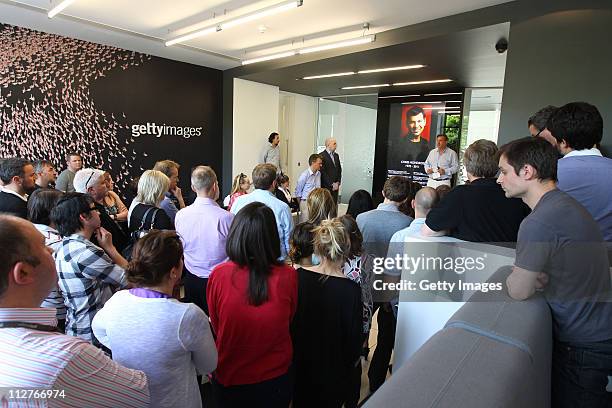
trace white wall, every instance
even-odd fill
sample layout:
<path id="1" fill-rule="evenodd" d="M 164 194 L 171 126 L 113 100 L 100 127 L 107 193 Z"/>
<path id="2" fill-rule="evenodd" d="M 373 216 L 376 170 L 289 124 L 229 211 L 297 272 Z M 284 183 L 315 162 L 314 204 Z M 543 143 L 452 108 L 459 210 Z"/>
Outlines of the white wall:
<path id="1" fill-rule="evenodd" d="M 279 87 L 238 79 L 234 79 L 233 124 L 232 178 L 241 172 L 250 175 L 254 167 L 261 162 L 262 153 L 268 144 L 267 139 L 270 133 L 278 130 L 279 98 Z"/>
<path id="2" fill-rule="evenodd" d="M 500 115 L 500 110 L 493 110 L 491 111 L 470 111 L 468 124 L 467 145 L 468 146 L 475 141 L 481 139 L 491 140 L 497 144 Z"/>
<path id="3" fill-rule="evenodd" d="M 285 172 L 289 176 L 291 188 L 293 189 L 298 178 L 302 171 L 308 167 L 308 159 L 309 155 L 315 152 L 317 109 L 317 98 L 310 97 L 304 95 L 286 92 L 280 92 L 279 117 L 279 131 L 281 135 L 281 158 Z"/>

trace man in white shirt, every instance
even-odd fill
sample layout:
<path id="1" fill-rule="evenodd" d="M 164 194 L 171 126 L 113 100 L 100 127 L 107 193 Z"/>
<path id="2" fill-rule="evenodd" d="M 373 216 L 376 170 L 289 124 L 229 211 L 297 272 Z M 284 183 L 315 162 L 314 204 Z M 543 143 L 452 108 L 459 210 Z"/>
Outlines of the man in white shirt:
<path id="1" fill-rule="evenodd" d="M 424 167 L 426 172 L 429 176 L 427 186 L 429 187 L 436 188 L 441 185 L 446 185 L 451 186 L 451 179 L 453 174 L 457 173 L 459 167 L 457 153 L 451 149 L 447 147 L 448 137 L 444 134 L 439 134 L 436 139 L 436 149 L 431 150 L 425 162 Z"/>

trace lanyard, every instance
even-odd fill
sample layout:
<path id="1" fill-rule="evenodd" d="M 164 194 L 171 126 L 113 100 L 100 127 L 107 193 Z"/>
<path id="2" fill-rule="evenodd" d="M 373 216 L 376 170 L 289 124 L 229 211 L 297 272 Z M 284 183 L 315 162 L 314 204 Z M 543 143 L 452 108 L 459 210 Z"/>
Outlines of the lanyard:
<path id="1" fill-rule="evenodd" d="M 0 328 L 26 328 L 28 329 L 49 332 L 55 332 L 60 333 L 59 329 L 55 326 L 46 325 L 34 323 L 17 321 L 0 321 Z"/>

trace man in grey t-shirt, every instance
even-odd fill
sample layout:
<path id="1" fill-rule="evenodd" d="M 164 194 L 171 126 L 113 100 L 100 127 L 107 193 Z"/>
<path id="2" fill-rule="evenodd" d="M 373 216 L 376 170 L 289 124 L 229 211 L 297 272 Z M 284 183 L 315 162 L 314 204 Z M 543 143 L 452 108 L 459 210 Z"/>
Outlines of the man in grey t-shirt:
<path id="1" fill-rule="evenodd" d="M 66 154 L 67 168 L 60 173 L 56 180 L 56 189 L 67 193 L 76 191 L 73 184 L 74 178 L 76 173 L 83 167 L 83 163 L 82 158 L 80 154 L 75 152 L 70 152 Z"/>
<path id="2" fill-rule="evenodd" d="M 555 340 L 552 371 L 552 407 L 606 406 L 612 396 L 606 390 L 608 376 L 612 374 L 612 305 L 610 301 L 611 283 L 606 247 L 600 229 L 586 209 L 570 196 L 556 188 L 557 152 L 549 143 L 539 138 L 520 139 L 502 147 L 499 163 L 500 174 L 498 180 L 508 197 L 519 197 L 533 210 L 521 224 L 518 235 L 515 265 L 507 281 L 509 295 L 516 300 L 526 300 L 538 290 L 542 291 L 551 309 L 553 320 L 553 336 Z"/>

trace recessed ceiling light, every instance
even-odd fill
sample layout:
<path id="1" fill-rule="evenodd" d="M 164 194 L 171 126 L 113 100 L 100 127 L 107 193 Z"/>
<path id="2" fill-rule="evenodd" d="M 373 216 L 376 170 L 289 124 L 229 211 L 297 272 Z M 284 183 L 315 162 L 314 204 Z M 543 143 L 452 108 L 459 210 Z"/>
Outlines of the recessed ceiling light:
<path id="1" fill-rule="evenodd" d="M 393 86 L 412 85 L 426 84 L 433 83 L 451 82 L 453 80 L 449 79 L 438 79 L 440 80 L 435 80 L 415 81 L 405 82 L 393 83 Z"/>
<path id="2" fill-rule="evenodd" d="M 373 85 L 369 85 L 355 86 L 342 87 L 341 89 L 345 90 L 352 89 L 370 88 L 381 87 L 387 87 L 391 85 L 389 84 L 377 84 Z"/>
<path id="3" fill-rule="evenodd" d="M 373 69 L 365 70 L 358 71 L 358 74 L 363 74 L 381 72 L 391 71 L 402 70 L 414 69 L 423 68 L 426 66 L 424 65 L 418 64 L 416 65 L 402 66 L 386 68 Z"/>
<path id="4" fill-rule="evenodd" d="M 344 76 L 355 75 L 355 72 L 343 72 L 341 73 L 327 74 L 310 76 L 306 76 L 301 79 L 307 80 L 325 78 Z"/>
<path id="5" fill-rule="evenodd" d="M 454 95 L 462 95 L 462 93 L 460 92 L 449 92 L 447 93 L 430 93 L 422 95 L 424 96 L 437 96 Z"/>
<path id="6" fill-rule="evenodd" d="M 381 96 L 377 97 L 380 99 L 393 98 L 399 98 L 416 97 L 420 97 L 423 95 L 416 94 L 414 95 L 399 95 L 385 96 Z"/>

